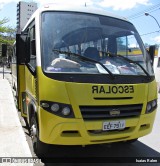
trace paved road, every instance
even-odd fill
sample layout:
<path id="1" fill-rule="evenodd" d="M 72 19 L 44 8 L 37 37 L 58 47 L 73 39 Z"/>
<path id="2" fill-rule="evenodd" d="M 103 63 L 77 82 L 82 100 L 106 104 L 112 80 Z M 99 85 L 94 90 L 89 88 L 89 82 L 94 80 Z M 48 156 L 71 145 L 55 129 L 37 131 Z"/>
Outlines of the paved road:
<path id="1" fill-rule="evenodd" d="M 160 164 L 160 163 L 146 163 L 148 164 L 140 163 L 124 163 L 131 157 L 136 157 L 133 159 L 146 157 L 150 158 L 151 157 L 159 157 L 160 160 L 160 135 L 159 133 L 160 125 L 159 121 L 160 117 L 160 94 L 159 97 L 158 101 L 159 105 L 154 126 L 152 133 L 147 136 L 141 138 L 136 142 L 132 144 L 119 143 L 109 144 L 95 145 L 83 147 L 73 146 L 51 146 L 51 147 L 46 155 L 48 157 L 53 157 L 51 158 L 60 157 L 70 157 L 75 158 L 78 160 L 76 161 L 72 161 L 72 163 L 59 163 L 52 164 L 48 163 L 48 160 L 43 160 L 43 164 L 39 164 L 36 166 L 41 166 L 45 165 L 47 166 L 56 165 L 56 166 L 60 165 L 67 166 L 65 165 L 72 166 L 80 166 L 84 165 L 84 166 L 88 165 L 99 166 L 103 165 L 112 166 L 117 166 L 117 161 L 118 162 L 122 163 L 118 165 L 123 166 L 145 166 L 159 166 Z M 25 133 L 31 151 L 34 158 L 35 155 L 33 151 L 32 146 L 31 140 L 27 129 L 23 120 L 20 116 L 20 120 Z M 89 161 L 93 160 L 95 161 L 91 164 L 87 163 L 79 163 L 85 158 L 83 157 L 87 157 Z M 9 73 L 4 76 L 10 81 L 11 81 Z M 110 157 L 109 160 L 111 160 L 111 163 L 106 163 L 106 158 L 107 158 Z M 104 163 L 100 162 L 104 161 Z"/>

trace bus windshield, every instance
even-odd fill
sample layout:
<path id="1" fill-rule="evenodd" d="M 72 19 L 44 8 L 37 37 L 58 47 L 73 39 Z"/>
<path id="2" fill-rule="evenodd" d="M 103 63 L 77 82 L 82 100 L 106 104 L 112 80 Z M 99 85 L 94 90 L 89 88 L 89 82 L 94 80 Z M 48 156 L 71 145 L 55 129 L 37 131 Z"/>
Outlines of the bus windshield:
<path id="1" fill-rule="evenodd" d="M 92 14 L 69 12 L 43 12 L 42 15 L 41 37 L 42 55 L 42 66 L 44 71 L 50 73 L 74 73 L 81 74 L 79 73 L 94 74 L 107 74 L 130 75 L 146 75 L 147 72 L 149 75 L 153 75 L 153 70 L 150 62 L 150 58 L 147 53 L 139 36 L 137 31 L 131 23 L 119 19 L 106 16 Z M 73 55 L 75 54 L 82 56 L 87 58 L 80 58 Z M 85 59 L 91 59 L 91 61 Z"/>

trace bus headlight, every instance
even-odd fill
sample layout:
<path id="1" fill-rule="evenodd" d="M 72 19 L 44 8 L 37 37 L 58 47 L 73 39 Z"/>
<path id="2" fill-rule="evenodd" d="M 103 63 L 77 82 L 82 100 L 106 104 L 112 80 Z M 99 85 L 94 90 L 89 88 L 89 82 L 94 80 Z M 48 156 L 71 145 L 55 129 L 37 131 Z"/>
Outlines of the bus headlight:
<path id="1" fill-rule="evenodd" d="M 69 107 L 64 107 L 62 110 L 62 114 L 66 116 L 68 116 L 69 115 L 71 111 Z"/>
<path id="2" fill-rule="evenodd" d="M 59 107 L 60 108 L 58 104 L 57 105 L 56 103 L 52 105 L 51 108 L 52 111 L 55 112 L 59 111 Z"/>
<path id="3" fill-rule="evenodd" d="M 40 101 L 40 105 L 45 111 L 46 109 L 46 111 L 58 116 L 66 118 L 72 118 L 76 117 L 74 115 L 74 113 L 72 109 L 71 105 L 67 104 L 54 102 L 48 101 Z"/>
<path id="4" fill-rule="evenodd" d="M 157 107 L 157 100 L 153 100 L 152 103 L 152 107 Z"/>
<path id="5" fill-rule="evenodd" d="M 151 111 L 152 107 L 151 103 L 149 103 L 148 102 L 146 111 L 147 113 Z"/>
<path id="6" fill-rule="evenodd" d="M 150 113 L 154 111 L 157 107 L 157 99 L 154 100 L 149 102 L 148 101 L 146 108 L 146 113 Z"/>

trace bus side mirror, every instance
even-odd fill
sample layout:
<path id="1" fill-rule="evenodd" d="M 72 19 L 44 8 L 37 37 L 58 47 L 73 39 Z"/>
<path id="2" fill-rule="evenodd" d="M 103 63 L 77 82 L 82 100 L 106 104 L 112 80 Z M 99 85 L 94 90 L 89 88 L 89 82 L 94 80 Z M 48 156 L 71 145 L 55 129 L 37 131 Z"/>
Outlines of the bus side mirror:
<path id="1" fill-rule="evenodd" d="M 29 57 L 27 49 L 27 40 L 26 42 L 27 38 L 27 34 L 16 34 L 16 52 L 17 60 L 17 64 L 21 64 L 28 63 L 29 61 Z"/>
<path id="2" fill-rule="evenodd" d="M 7 55 L 7 44 L 2 44 L 2 57 L 6 57 Z"/>
<path id="3" fill-rule="evenodd" d="M 151 58 L 151 63 L 153 67 L 154 62 L 155 50 L 155 45 L 151 45 L 149 48 L 148 53 L 149 53 Z"/>

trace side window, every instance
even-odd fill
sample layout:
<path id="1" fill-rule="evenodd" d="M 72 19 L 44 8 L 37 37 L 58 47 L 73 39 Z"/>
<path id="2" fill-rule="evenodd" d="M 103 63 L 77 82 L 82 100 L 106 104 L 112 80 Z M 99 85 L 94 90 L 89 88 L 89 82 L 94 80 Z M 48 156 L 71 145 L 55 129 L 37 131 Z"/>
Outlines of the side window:
<path id="1" fill-rule="evenodd" d="M 131 56 L 136 55 L 141 55 L 142 53 L 138 43 L 137 42 L 137 41 L 134 36 L 135 35 L 131 35 L 127 36 L 119 37 L 116 39 L 117 43 L 117 53 L 121 55 L 133 55 Z"/>
<path id="2" fill-rule="evenodd" d="M 128 41 L 126 36 L 122 36 L 124 37 L 119 37 L 116 39 L 117 45 L 117 54 L 124 55 L 128 55 Z"/>
<path id="3" fill-rule="evenodd" d="M 29 44 L 28 42 L 29 46 L 29 50 L 30 48 L 29 52 L 30 56 L 30 60 L 29 65 L 34 72 L 36 68 L 36 47 L 35 42 L 36 44 L 35 37 L 35 26 L 32 26 L 29 30 L 29 42 L 28 40 Z"/>

